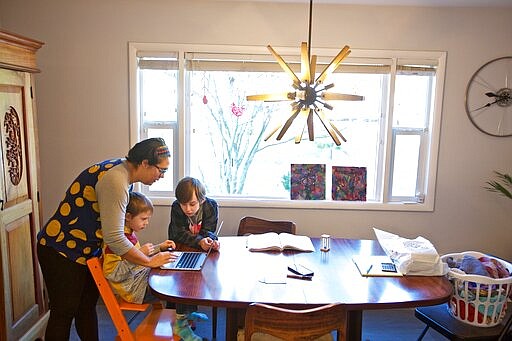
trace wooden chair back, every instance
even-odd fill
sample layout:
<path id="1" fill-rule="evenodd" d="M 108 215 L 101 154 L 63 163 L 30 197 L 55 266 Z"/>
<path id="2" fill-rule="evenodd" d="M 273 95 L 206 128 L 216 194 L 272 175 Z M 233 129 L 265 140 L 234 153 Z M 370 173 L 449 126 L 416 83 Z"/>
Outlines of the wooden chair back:
<path id="1" fill-rule="evenodd" d="M 296 224 L 291 221 L 278 221 L 268 220 L 260 218 L 249 216 L 245 216 L 240 221 L 237 236 L 243 236 L 249 234 L 256 234 L 270 232 L 274 232 L 279 233 L 284 232 L 292 234 L 296 234 Z"/>
<path id="2" fill-rule="evenodd" d="M 245 327 L 244 332 L 245 341 L 250 341 L 254 333 L 264 333 L 287 341 L 304 340 L 311 340 L 319 338 L 336 330 L 337 334 L 337 340 L 342 341 L 346 340 L 347 318 L 347 313 L 345 305 L 338 303 L 330 304 L 315 308 L 303 310 L 292 310 L 260 303 L 252 303 L 247 309 L 245 320 Z"/>
<path id="3" fill-rule="evenodd" d="M 116 340 L 127 341 L 156 340 L 154 341 L 165 340 L 173 340 L 172 325 L 176 318 L 174 310 L 168 309 L 163 309 L 161 304 L 152 305 L 147 303 L 141 304 L 130 303 L 116 297 L 106 278 L 103 276 L 102 262 L 97 256 L 87 260 L 87 265 L 99 291 L 101 297 L 105 305 L 115 327 L 118 333 Z M 143 312 L 151 308 L 151 310 L 143 320 L 139 324 L 136 329 L 132 331 L 122 311 L 124 310 Z"/>

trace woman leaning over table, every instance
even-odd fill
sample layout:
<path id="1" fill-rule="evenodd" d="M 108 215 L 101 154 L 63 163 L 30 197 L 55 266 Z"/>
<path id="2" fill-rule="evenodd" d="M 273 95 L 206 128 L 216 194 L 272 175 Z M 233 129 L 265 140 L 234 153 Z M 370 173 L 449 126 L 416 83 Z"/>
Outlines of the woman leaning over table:
<path id="1" fill-rule="evenodd" d="M 158 267 L 172 260 L 174 256 L 169 252 L 162 252 L 150 257 L 137 249 L 124 235 L 124 222 L 131 184 L 138 182 L 149 185 L 162 178 L 169 165 L 170 153 L 162 138 L 151 138 L 138 143 L 130 149 L 126 158 L 111 159 L 97 163 L 82 171 L 69 187 L 54 214 L 38 234 L 37 254 L 49 296 L 50 314 L 44 340 L 54 341 L 69 340 L 71 324 L 74 318 L 77 332 L 82 341 L 98 340 L 98 326 L 96 308 L 99 293 L 86 265 L 86 259 L 100 255 L 103 242 L 115 253 L 130 262 L 150 267 Z"/>

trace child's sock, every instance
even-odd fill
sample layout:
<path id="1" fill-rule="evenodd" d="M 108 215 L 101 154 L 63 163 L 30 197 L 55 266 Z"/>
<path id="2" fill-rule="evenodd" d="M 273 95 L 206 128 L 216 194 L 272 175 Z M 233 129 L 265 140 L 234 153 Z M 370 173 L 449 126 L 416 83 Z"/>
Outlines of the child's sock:
<path id="1" fill-rule="evenodd" d="M 189 324 L 192 330 L 196 331 L 196 322 L 199 322 L 208 321 L 208 317 L 206 314 L 197 312 L 193 312 L 189 314 L 188 314 L 187 318 L 189 322 Z"/>
<path id="2" fill-rule="evenodd" d="M 183 314 L 177 314 L 176 322 L 173 325 L 173 333 L 181 338 L 182 341 L 202 341 L 203 339 L 199 336 L 194 333 L 191 328 L 188 322 L 188 318 L 187 315 Z"/>
<path id="3" fill-rule="evenodd" d="M 197 312 L 193 312 L 189 314 L 188 313 L 188 317 L 189 322 L 190 320 L 199 322 L 208 321 L 209 319 L 207 315 L 203 313 Z"/>

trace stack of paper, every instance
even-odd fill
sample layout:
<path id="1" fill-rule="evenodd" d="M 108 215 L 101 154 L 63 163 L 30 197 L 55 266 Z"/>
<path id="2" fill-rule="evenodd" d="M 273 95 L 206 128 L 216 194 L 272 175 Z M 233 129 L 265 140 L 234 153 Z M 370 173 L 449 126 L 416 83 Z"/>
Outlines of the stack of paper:
<path id="1" fill-rule="evenodd" d="M 402 273 L 408 275 L 431 276 L 438 276 L 445 275 L 448 271 L 446 264 L 441 261 L 440 257 L 432 243 L 428 240 L 420 236 L 415 239 L 407 239 L 391 233 L 374 228 L 375 233 L 382 248 L 386 253 L 394 262 Z"/>

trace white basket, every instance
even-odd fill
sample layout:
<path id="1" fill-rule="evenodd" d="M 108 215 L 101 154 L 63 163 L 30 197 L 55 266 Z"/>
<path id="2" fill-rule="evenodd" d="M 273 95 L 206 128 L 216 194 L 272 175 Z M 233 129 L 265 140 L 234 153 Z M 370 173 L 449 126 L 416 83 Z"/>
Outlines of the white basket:
<path id="1" fill-rule="evenodd" d="M 465 274 L 452 269 L 448 272 L 448 276 L 453 286 L 453 293 L 449 303 L 449 310 L 452 316 L 463 322 L 476 326 L 483 327 L 491 327 L 500 323 L 505 315 L 507 307 L 507 299 L 512 287 L 512 276 L 504 278 L 494 278 L 485 276 Z M 469 251 L 465 252 L 442 255 L 441 260 L 446 263 L 446 258 L 451 257 L 456 261 L 461 260 L 465 255 L 469 255 L 479 258 L 483 256 L 495 259 L 508 269 L 509 273 L 512 273 L 512 264 L 498 258 L 474 251 Z"/>

